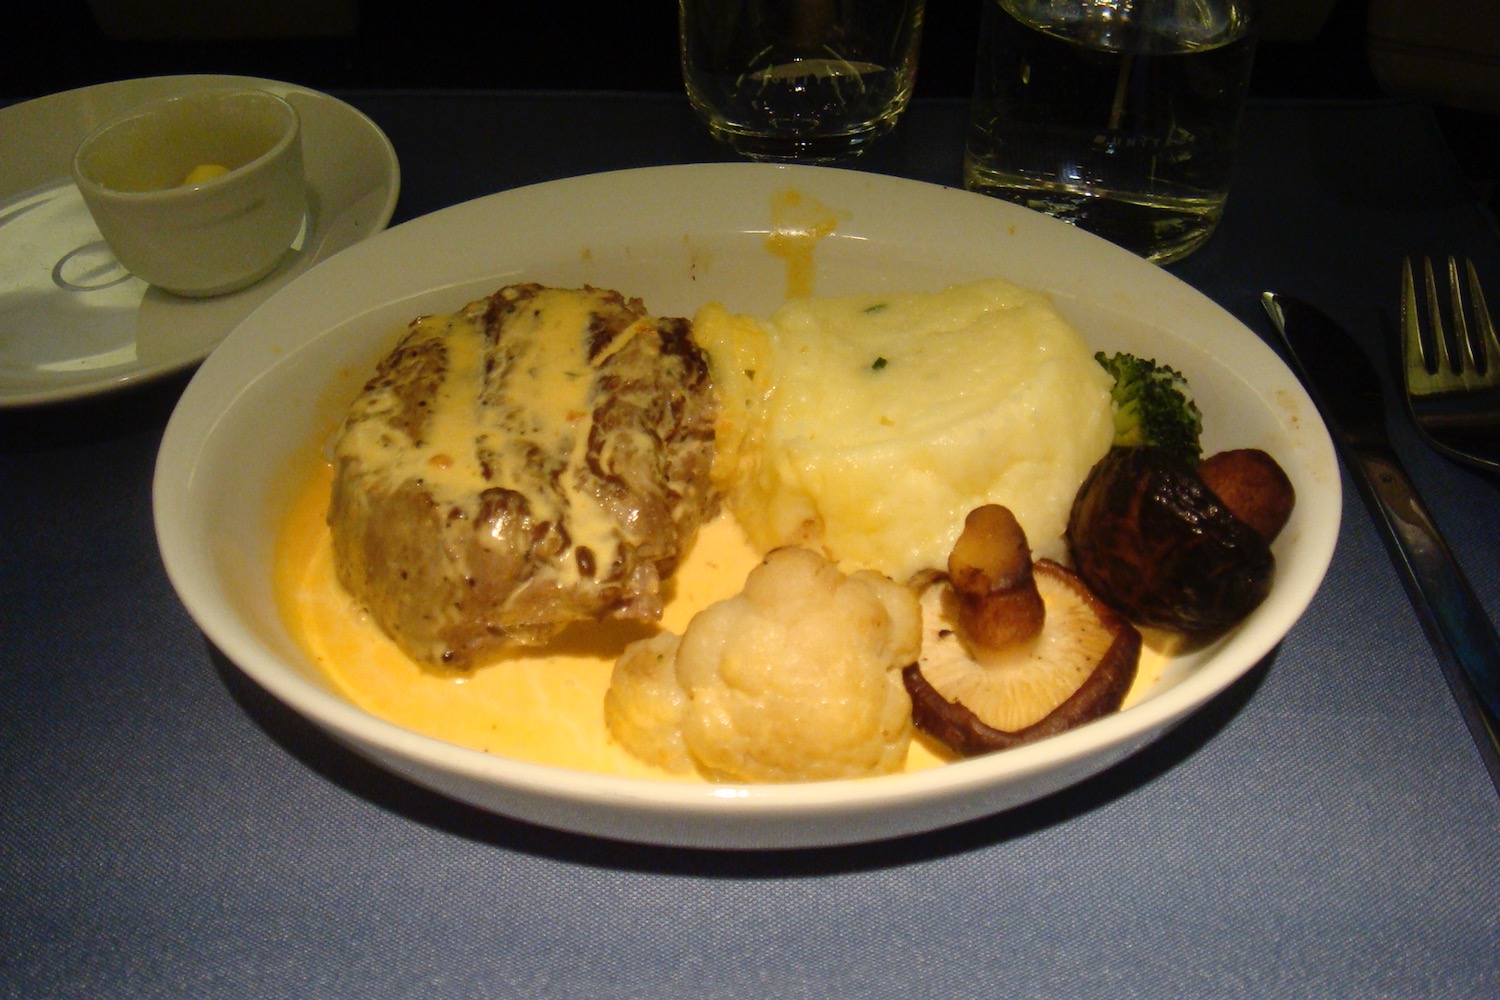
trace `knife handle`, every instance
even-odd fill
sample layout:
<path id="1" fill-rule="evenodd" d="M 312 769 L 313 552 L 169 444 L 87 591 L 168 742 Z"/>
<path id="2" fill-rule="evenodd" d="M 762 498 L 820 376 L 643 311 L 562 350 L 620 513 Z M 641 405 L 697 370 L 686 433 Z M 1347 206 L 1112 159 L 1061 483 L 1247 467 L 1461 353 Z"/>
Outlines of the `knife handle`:
<path id="1" fill-rule="evenodd" d="M 1443 662 L 1444 672 L 1468 724 L 1482 747 L 1490 750 L 1486 762 L 1494 777 L 1500 764 L 1500 637 L 1396 455 L 1388 447 L 1349 447 L 1350 456 L 1361 465 L 1367 475 L 1354 479 L 1367 485 L 1364 497 L 1374 513 L 1388 526 L 1395 561 L 1427 636 Z"/>

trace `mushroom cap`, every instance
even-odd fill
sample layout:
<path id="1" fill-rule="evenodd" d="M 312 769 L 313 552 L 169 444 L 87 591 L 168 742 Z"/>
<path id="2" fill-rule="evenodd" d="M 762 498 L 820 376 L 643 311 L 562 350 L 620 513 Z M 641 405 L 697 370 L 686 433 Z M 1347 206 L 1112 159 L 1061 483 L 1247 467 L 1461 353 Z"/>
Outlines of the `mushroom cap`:
<path id="1" fill-rule="evenodd" d="M 1295 490 L 1288 476 L 1272 456 L 1260 449 L 1245 448 L 1222 451 L 1206 458 L 1198 465 L 1197 472 L 1204 485 L 1238 518 L 1250 526 L 1268 544 L 1274 541 L 1289 519 L 1295 504 Z"/>
<path id="2" fill-rule="evenodd" d="M 1141 650 L 1141 634 L 1124 618 L 1095 597 L 1072 572 L 1050 560 L 1038 560 L 1032 570 L 1047 613 L 1041 630 L 1031 639 L 999 651 L 984 648 L 967 637 L 958 622 L 958 597 L 946 575 L 930 574 L 921 590 L 924 635 L 921 657 L 902 674 L 913 703 L 915 725 L 963 756 L 1011 748 L 1065 731 L 1119 709 L 1134 680 Z"/>
<path id="3" fill-rule="evenodd" d="M 1160 449 L 1145 447 L 1115 447 L 1094 467 L 1075 498 L 1066 535 L 1074 568 L 1087 587 L 1135 623 L 1203 637 L 1214 635 L 1241 621 L 1269 594 L 1276 560 L 1265 540 L 1210 491 L 1194 470 Z"/>

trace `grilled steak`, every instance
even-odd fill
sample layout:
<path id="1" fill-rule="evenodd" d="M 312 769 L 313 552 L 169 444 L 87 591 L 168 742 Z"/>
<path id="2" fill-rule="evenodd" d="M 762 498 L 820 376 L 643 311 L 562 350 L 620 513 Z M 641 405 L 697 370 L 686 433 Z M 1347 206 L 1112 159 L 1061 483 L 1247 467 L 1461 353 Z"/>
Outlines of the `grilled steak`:
<path id="1" fill-rule="evenodd" d="M 598 288 L 561 289 L 525 284 L 509 286 L 450 315 L 415 319 L 352 405 L 335 446 L 335 475 L 328 517 L 339 579 L 404 651 L 424 664 L 463 668 L 507 645 L 544 643 L 571 622 L 612 617 L 654 621 L 661 613 L 660 583 L 671 573 L 700 525 L 716 513 L 719 499 L 709 484 L 715 407 L 706 357 L 693 341 L 688 320 L 651 318 L 640 301 Z"/>

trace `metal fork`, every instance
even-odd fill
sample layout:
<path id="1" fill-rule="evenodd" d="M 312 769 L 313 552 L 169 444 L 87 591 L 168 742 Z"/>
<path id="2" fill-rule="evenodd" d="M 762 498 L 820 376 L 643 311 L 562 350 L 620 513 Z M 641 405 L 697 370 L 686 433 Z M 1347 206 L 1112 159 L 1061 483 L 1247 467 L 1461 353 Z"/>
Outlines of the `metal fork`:
<path id="1" fill-rule="evenodd" d="M 1418 307 L 1412 259 L 1402 261 L 1401 317 L 1407 407 L 1416 426 L 1433 447 L 1449 456 L 1493 472 L 1500 472 L 1500 346 L 1472 260 L 1463 262 L 1467 280 L 1467 304 L 1458 259 L 1450 256 L 1447 262 L 1449 324 L 1444 324 L 1444 304 L 1430 259 L 1422 259 L 1426 322 Z"/>

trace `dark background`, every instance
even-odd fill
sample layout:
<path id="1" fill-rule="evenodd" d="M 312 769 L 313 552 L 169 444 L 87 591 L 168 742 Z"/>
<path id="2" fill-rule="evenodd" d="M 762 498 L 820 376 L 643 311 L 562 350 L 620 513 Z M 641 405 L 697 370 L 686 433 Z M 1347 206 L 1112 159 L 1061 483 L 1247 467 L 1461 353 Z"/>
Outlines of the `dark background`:
<path id="1" fill-rule="evenodd" d="M 290 81 L 319 89 L 361 88 L 600 89 L 675 91 L 681 87 L 677 48 L 677 5 L 669 0 L 491 0 L 484 4 L 446 0 L 246 0 L 234 5 L 212 0 L 28 0 L 9 11 L 0 38 L 0 97 L 30 97 L 96 82 L 162 73 L 195 72 L 245 73 Z M 1369 96 L 1379 92 L 1364 60 L 1365 0 L 1337 0 L 1312 39 L 1267 39 L 1255 80 L 1258 92 L 1275 95 Z M 971 85 L 980 0 L 927 0 L 918 96 L 967 96 Z M 1326 7 L 1328 0 L 1280 0 L 1267 7 Z M 1297 18 L 1280 17 L 1276 35 L 1298 32 Z"/>
<path id="2" fill-rule="evenodd" d="M 681 91 L 677 46 L 677 5 L 669 0 L 489 0 L 484 4 L 446 0 L 238 0 L 24 0 L 7 11 L 0 33 L 0 100 L 18 100 L 108 80 L 181 72 L 241 73 L 283 80 L 323 90 L 406 88 Z M 1376 5 L 1428 12 L 1443 6 L 1467 18 L 1494 0 L 1261 0 L 1264 32 L 1252 81 L 1252 95 L 1261 98 L 1381 99 L 1391 94 L 1372 71 L 1367 45 L 1370 10 Z M 981 0 L 928 0 L 916 96 L 962 98 L 969 94 Z M 1440 95 L 1433 102 L 1440 125 L 1483 197 L 1493 204 L 1500 159 L 1491 148 L 1500 118 L 1487 110 L 1449 106 Z"/>

